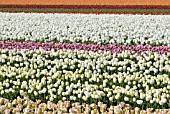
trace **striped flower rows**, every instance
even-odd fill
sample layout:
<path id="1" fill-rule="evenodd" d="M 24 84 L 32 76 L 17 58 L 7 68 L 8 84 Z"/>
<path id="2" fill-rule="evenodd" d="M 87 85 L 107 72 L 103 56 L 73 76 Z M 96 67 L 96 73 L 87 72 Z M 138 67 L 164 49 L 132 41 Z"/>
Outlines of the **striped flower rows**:
<path id="1" fill-rule="evenodd" d="M 46 113 L 50 114 L 55 113 L 76 113 L 93 114 L 102 113 L 109 114 L 134 113 L 136 114 L 141 113 L 145 114 L 150 113 L 170 113 L 170 103 L 170 23 L 170 17 L 167 15 L 162 16 L 144 15 L 114 15 L 58 14 L 36 14 L 32 13 L 28 14 L 22 13 L 13 14 L 7 13 L 0 13 L 0 96 L 0 113 L 33 113 L 37 114 Z"/>
<path id="2" fill-rule="evenodd" d="M 161 55 L 156 53 L 148 52 L 139 56 L 136 54 L 132 55 L 127 51 L 117 54 L 116 53 L 112 54 L 108 51 L 104 51 L 103 53 L 99 53 L 90 51 L 78 50 L 77 49 L 73 50 L 66 49 L 54 51 L 55 50 L 46 51 L 42 49 L 36 50 L 31 50 L 25 49 L 19 50 L 15 49 L 11 50 L 5 49 L 0 49 L 1 57 L 0 61 L 1 67 L 0 66 L 1 84 L 1 93 L 0 97 L 5 97 L 9 99 L 13 99 L 19 96 L 28 95 L 32 100 L 39 99 L 45 102 L 49 100 L 55 102 L 62 100 L 67 100 L 88 103 L 92 103 L 103 102 L 109 105 L 118 105 L 119 102 L 124 102 L 129 104 L 134 107 L 138 106 L 143 109 L 147 107 L 158 108 L 168 108 L 170 100 L 170 64 L 169 60 L 170 56 L 170 53 Z M 13 93 L 13 96 L 9 95 Z"/>

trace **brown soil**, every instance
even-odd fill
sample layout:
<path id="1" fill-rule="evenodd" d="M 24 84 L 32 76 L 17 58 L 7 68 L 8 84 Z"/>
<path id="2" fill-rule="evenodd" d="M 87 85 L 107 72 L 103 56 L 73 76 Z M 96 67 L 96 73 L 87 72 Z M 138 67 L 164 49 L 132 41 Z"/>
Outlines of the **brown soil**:
<path id="1" fill-rule="evenodd" d="M 0 4 L 13 4 L 30 5 L 170 5 L 170 0 L 0 0 Z"/>

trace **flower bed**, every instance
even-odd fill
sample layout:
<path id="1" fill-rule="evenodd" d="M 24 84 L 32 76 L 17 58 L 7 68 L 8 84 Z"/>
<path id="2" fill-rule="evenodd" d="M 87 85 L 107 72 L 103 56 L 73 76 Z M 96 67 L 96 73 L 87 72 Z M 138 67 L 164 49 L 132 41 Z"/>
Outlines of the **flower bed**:
<path id="1" fill-rule="evenodd" d="M 12 112 L 13 113 L 17 113 L 21 112 L 26 113 L 34 113 L 38 114 L 45 113 L 51 114 L 56 113 L 60 114 L 65 113 L 75 114 L 76 113 L 84 113 L 84 114 L 88 113 L 93 114 L 100 113 L 111 114 L 130 113 L 134 114 L 137 113 L 141 113 L 145 114 L 152 113 L 170 113 L 170 110 L 168 109 L 156 109 L 154 112 L 153 108 L 147 108 L 147 110 L 140 110 L 139 108 L 131 109 L 133 108 L 129 105 L 122 102 L 117 105 L 118 106 L 113 106 L 107 107 L 107 104 L 103 104 L 102 102 L 98 102 L 98 104 L 89 104 L 83 103 L 81 104 L 77 102 L 72 103 L 69 101 L 58 101 L 58 103 L 56 104 L 49 101 L 46 103 L 41 102 L 41 100 L 37 100 L 35 103 L 26 96 L 24 96 L 24 98 L 17 97 L 17 99 L 12 100 L 14 101 L 9 101 L 9 100 L 4 98 L 0 98 L 0 104 L 4 104 L 5 105 L 0 105 L 1 114 L 3 112 L 8 113 Z"/>
<path id="2" fill-rule="evenodd" d="M 170 53 L 161 55 L 156 53 L 149 52 L 143 53 L 140 55 L 135 54 L 133 55 L 126 51 L 116 54 L 118 53 L 111 54 L 111 51 L 104 51 L 103 53 L 99 53 L 90 51 L 78 50 L 77 49 L 73 50 L 66 49 L 54 51 L 55 50 L 46 51 L 42 49 L 36 50 L 31 50 L 25 49 L 19 50 L 15 49 L 11 50 L 5 49 L 0 49 L 1 57 L 0 63 L 1 65 L 0 72 L 1 76 L 1 97 L 5 97 L 9 99 L 12 99 L 19 95 L 20 96 L 25 94 L 29 96 L 32 100 L 39 99 L 44 101 L 48 100 L 57 102 L 59 100 L 67 100 L 83 102 L 88 103 L 96 103 L 99 101 L 104 102 L 110 104 L 117 105 L 118 102 L 123 101 L 132 105 L 133 106 L 137 106 L 141 108 L 148 107 L 159 108 L 163 107 L 168 108 L 169 97 L 170 83 L 170 65 L 169 61 Z M 10 96 L 11 93 L 14 96 Z"/>
<path id="3" fill-rule="evenodd" d="M 0 38 L 3 40 L 9 40 L 28 41 L 47 42 L 70 43 L 75 43 L 98 44 L 104 44 L 102 45 L 111 44 L 116 44 L 137 45 L 170 45 L 170 31 L 170 16 L 166 15 L 113 15 L 105 14 L 101 15 L 87 14 L 43 14 L 29 13 L 31 14 L 19 13 L 14 14 L 8 13 L 0 13 L 0 21 L 1 19 L 0 28 Z"/>
<path id="4" fill-rule="evenodd" d="M 2 37 L 0 43 L 0 113 L 18 112 L 43 113 L 95 113 L 119 113 L 169 113 L 170 103 L 170 48 L 168 43 L 169 33 L 168 22 L 169 16 L 144 16 L 138 15 L 134 16 L 130 15 L 98 15 L 44 14 L 17 14 L 1 13 L 2 17 L 4 23 L 0 23 L 0 37 Z M 139 19 L 139 23 L 136 23 L 136 27 L 147 24 L 149 18 L 153 22 L 157 21 L 162 23 L 157 23 L 157 28 L 164 30 L 160 32 L 152 26 L 149 30 L 146 26 L 146 30 L 151 31 L 157 35 L 162 34 L 164 37 L 158 43 L 155 37 L 151 37 L 150 32 L 149 33 L 150 37 L 143 41 L 147 45 L 142 45 L 142 41 L 136 39 L 141 36 L 139 34 L 140 29 L 131 29 L 134 25 L 126 28 L 128 32 L 122 32 L 125 30 L 120 26 L 125 26 L 124 24 L 130 22 L 124 18 L 135 19 Z M 130 42 L 126 45 L 122 45 L 114 35 L 108 34 L 117 23 L 110 25 L 109 22 L 109 18 L 111 21 L 113 16 L 114 17 L 113 21 L 121 23 L 118 31 L 115 33 L 122 37 L 132 33 L 134 34 L 125 38 L 127 42 L 132 36 L 137 43 Z M 97 32 L 99 28 L 98 22 L 102 22 L 101 31 Z M 91 23 L 92 27 L 87 30 L 86 25 Z M 109 37 L 114 37 L 115 44 L 110 43 L 114 38 L 106 39 Z M 57 35 L 61 36 L 57 39 L 51 37 L 56 37 Z M 70 33 L 74 31 L 74 38 Z M 84 41 L 88 35 L 91 35 L 88 39 Z M 94 37 L 95 34 L 103 37 Z M 20 21 L 13 23 L 15 19 Z M 68 29 L 62 29 L 64 25 Z M 150 41 L 154 40 L 151 44 L 146 40 Z M 18 38 L 15 39 L 13 32 Z M 26 24 L 22 22 L 31 21 Z M 79 40 L 74 39 L 79 36 Z M 150 44 L 155 45 L 159 46 L 151 46 Z M 70 24 L 74 20 L 74 24 Z M 87 32 L 87 34 L 83 34 L 83 32 Z M 142 38 L 145 34 L 141 34 Z M 46 38 L 45 33 L 49 39 Z M 123 19 L 118 21 L 117 19 Z M 55 22 L 54 20 L 58 18 Z M 59 23 L 60 20 L 62 24 Z"/>
<path id="5" fill-rule="evenodd" d="M 139 53 L 137 54 L 146 53 L 146 51 L 154 52 L 158 52 L 160 54 L 166 54 L 170 52 L 170 46 L 141 46 L 143 45 L 135 46 L 118 45 L 108 44 L 110 45 L 105 45 L 87 44 L 79 44 L 75 43 L 71 44 L 63 43 L 64 44 L 60 43 L 61 44 L 50 42 L 43 43 L 39 42 L 25 42 L 7 41 L 0 41 L 0 48 L 3 49 L 28 49 L 32 50 L 41 48 L 47 51 L 53 49 L 56 51 L 60 49 L 69 49 L 74 50 L 74 49 L 90 51 L 96 52 L 107 51 L 111 51 L 113 55 L 113 53 L 121 53 L 123 51 L 127 50 L 132 54 Z"/>

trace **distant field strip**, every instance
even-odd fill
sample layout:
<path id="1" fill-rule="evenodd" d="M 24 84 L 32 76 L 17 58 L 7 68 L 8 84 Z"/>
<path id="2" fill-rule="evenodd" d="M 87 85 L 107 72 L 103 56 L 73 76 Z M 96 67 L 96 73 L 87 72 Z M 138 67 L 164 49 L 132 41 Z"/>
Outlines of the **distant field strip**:
<path id="1" fill-rule="evenodd" d="M 170 6 L 101 6 L 94 6 L 82 5 L 84 6 L 79 5 L 75 6 L 77 5 L 26 5 L 0 5 L 0 11 L 3 12 L 36 12 L 41 13 L 39 12 L 46 13 L 84 13 L 82 12 L 87 13 L 140 13 L 157 14 L 170 14 Z"/>

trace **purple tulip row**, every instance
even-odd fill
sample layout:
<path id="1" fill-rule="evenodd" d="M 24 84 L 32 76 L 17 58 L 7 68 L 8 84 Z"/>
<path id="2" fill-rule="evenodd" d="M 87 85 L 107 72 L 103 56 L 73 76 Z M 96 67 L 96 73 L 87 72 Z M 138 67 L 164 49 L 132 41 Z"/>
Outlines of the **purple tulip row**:
<path id="1" fill-rule="evenodd" d="M 54 50 L 63 49 L 70 49 L 74 50 L 74 49 L 90 51 L 90 50 L 96 52 L 99 50 L 106 51 L 112 51 L 112 53 L 120 53 L 125 50 L 127 50 L 131 52 L 132 54 L 133 50 L 135 53 L 141 54 L 141 52 L 145 52 L 144 53 L 147 51 L 154 52 L 158 52 L 160 54 L 168 54 L 166 53 L 170 52 L 170 46 L 138 46 L 134 46 L 118 45 L 108 44 L 110 45 L 105 45 L 87 44 L 75 44 L 77 43 L 71 44 L 65 44 L 67 43 L 61 44 L 50 42 L 43 43 L 37 42 L 25 42 L 7 41 L 0 41 L 0 48 L 3 49 L 15 49 L 13 48 L 20 49 L 31 49 L 29 50 L 39 49 L 39 47 L 42 47 L 43 49 L 48 51 L 49 50 L 53 48 Z"/>

